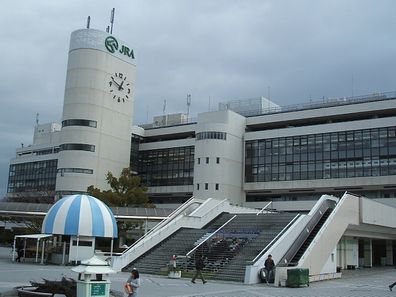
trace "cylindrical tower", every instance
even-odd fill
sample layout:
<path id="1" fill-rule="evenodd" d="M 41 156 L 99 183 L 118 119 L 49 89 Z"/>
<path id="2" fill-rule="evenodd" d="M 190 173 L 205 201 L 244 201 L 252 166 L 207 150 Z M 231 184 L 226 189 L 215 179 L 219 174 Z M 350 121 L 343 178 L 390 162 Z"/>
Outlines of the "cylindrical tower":
<path id="1" fill-rule="evenodd" d="M 227 199 L 235 204 L 240 205 L 244 202 L 243 179 L 243 136 L 246 124 L 244 117 L 230 110 L 202 113 L 198 115 L 198 119 L 196 127 L 196 137 L 194 159 L 195 157 L 194 174 L 194 197 L 206 199 L 206 198 Z"/>
<path id="2" fill-rule="evenodd" d="M 123 168 L 129 167 L 131 136 L 131 129 L 133 110 L 133 99 L 135 79 L 135 59 L 133 50 L 123 42 L 108 33 L 91 29 L 75 30 L 71 35 L 66 81 L 60 142 L 60 148 L 56 186 L 56 192 L 61 195 L 69 194 L 86 191 L 88 186 L 93 185 L 101 189 L 110 188 L 104 178 L 109 171 L 118 176 Z"/>

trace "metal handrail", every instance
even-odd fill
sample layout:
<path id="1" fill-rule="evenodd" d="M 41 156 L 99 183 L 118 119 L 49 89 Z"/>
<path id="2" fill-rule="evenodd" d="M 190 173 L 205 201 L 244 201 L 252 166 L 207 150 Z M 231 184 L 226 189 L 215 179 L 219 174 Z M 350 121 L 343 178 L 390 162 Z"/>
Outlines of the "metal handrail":
<path id="1" fill-rule="evenodd" d="M 255 263 L 272 245 L 285 233 L 287 229 L 289 229 L 292 224 L 301 216 L 301 214 L 297 214 L 275 237 L 272 241 L 265 246 L 260 252 L 251 262 Z"/>
<path id="2" fill-rule="evenodd" d="M 140 242 L 149 236 L 160 228 L 161 228 L 165 225 L 177 214 L 184 208 L 189 204 L 189 202 L 193 200 L 194 198 L 194 196 L 192 196 L 192 197 L 176 209 L 164 219 L 150 230 L 150 231 L 146 233 L 142 236 L 130 246 L 125 250 L 121 253 L 124 254 L 128 252 L 128 251 L 134 247 Z"/>
<path id="3" fill-rule="evenodd" d="M 271 200 L 270 202 L 261 209 L 256 215 L 258 215 L 262 213 L 272 202 Z"/>
<path id="4" fill-rule="evenodd" d="M 209 236 L 203 241 L 196 246 L 187 253 L 186 252 L 186 257 L 187 257 L 194 251 L 199 247 L 205 242 L 212 237 L 219 231 L 224 227 L 236 217 L 238 216 L 236 215 L 235 215 L 231 218 L 221 226 L 217 229 Z"/>

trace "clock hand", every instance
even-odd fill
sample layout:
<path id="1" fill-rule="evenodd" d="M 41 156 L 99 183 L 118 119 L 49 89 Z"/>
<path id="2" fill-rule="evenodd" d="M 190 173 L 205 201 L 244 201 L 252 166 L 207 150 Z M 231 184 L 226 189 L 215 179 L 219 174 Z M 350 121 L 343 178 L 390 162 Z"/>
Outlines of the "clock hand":
<path id="1" fill-rule="evenodd" d="M 113 82 L 119 87 L 117 88 L 120 88 L 120 84 L 119 84 L 115 81 L 113 77 L 111 77 Z"/>
<path id="2" fill-rule="evenodd" d="M 122 86 L 124 82 L 124 79 L 119 86 L 118 84 L 119 88 L 118 89 L 119 91 L 123 90 L 123 87 Z"/>

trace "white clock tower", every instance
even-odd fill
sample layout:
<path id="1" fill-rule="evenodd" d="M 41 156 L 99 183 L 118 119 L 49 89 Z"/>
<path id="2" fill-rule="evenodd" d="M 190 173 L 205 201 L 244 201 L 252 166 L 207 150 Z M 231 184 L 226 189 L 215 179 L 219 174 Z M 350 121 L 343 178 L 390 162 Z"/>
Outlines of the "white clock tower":
<path id="1" fill-rule="evenodd" d="M 56 192 L 61 195 L 85 192 L 88 186 L 93 185 L 103 190 L 109 187 L 105 179 L 106 174 L 110 171 L 117 177 L 123 168 L 129 167 L 130 157 L 131 131 L 133 108 L 133 98 L 135 89 L 135 58 L 133 50 L 122 41 L 106 32 L 91 29 L 75 30 L 71 35 L 64 100 L 58 169 L 56 184 Z"/>

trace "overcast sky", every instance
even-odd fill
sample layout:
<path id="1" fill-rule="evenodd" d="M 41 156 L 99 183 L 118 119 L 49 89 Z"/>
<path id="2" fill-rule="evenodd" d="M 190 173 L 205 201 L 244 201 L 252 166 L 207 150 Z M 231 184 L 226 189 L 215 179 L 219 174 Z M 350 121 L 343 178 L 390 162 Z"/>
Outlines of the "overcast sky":
<path id="1" fill-rule="evenodd" d="M 281 106 L 318 100 L 323 97 L 341 97 L 391 91 L 395 91 L 396 51 L 396 0 L 356 0 L 300 1 L 230 0 L 128 0 L 122 1 L 82 0 L 43 0 L 27 1 L 2 1 L 0 16 L 0 93 L 1 98 L 0 121 L 0 198 L 6 193 L 9 163 L 18 146 L 31 144 L 37 112 L 41 123 L 61 121 L 70 32 L 86 27 L 87 15 L 91 16 L 91 28 L 104 30 L 108 26 L 111 8 L 116 8 L 113 34 L 134 48 L 137 66 L 134 122 L 138 124 L 152 121 L 153 116 L 163 114 L 163 100 L 167 100 L 166 113 L 187 112 L 186 95 L 191 94 L 192 101 L 190 115 L 194 117 L 200 112 L 216 109 L 219 102 L 265 96 Z"/>

